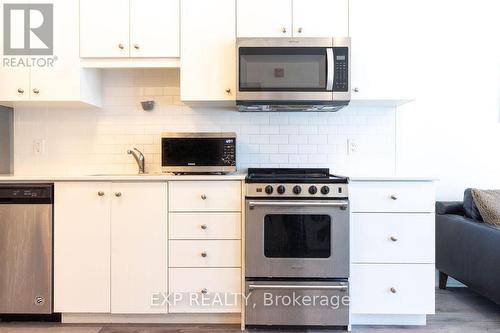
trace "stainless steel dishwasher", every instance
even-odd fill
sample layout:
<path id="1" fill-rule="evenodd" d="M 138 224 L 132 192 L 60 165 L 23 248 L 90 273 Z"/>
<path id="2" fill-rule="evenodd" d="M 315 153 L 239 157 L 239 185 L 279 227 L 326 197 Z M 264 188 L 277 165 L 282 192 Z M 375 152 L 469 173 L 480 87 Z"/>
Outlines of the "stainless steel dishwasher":
<path id="1" fill-rule="evenodd" d="M 53 184 L 0 184 L 0 314 L 51 314 L 53 310 L 52 298 L 53 286 Z"/>

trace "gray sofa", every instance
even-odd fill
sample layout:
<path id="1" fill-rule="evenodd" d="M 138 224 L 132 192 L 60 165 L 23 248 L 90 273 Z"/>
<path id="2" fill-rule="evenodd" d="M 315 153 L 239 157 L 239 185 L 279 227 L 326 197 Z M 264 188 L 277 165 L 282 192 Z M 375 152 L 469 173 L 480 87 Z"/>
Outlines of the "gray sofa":
<path id="1" fill-rule="evenodd" d="M 464 206 L 462 202 L 436 202 L 436 266 L 439 272 L 439 288 L 445 289 L 448 276 L 452 277 L 466 285 L 478 293 L 500 305 L 500 229 L 465 216 Z"/>

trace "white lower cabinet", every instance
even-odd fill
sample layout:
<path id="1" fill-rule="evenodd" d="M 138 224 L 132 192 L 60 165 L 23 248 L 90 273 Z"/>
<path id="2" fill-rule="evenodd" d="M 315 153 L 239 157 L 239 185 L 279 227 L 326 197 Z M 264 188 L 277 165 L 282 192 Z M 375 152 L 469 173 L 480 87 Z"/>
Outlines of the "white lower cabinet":
<path id="1" fill-rule="evenodd" d="M 241 312 L 241 301 L 237 295 L 241 292 L 242 278 L 242 245 L 241 238 L 242 215 L 241 204 L 242 200 L 241 181 L 171 181 L 169 185 L 169 288 L 170 297 L 169 313 L 236 313 Z"/>
<path id="2" fill-rule="evenodd" d="M 165 182 L 121 182 L 117 183 L 105 182 L 57 182 L 55 186 L 54 257 L 54 304 L 56 312 L 69 313 L 167 313 L 167 306 L 151 306 L 152 293 L 167 291 L 167 219 L 167 186 Z"/>
<path id="3" fill-rule="evenodd" d="M 55 184 L 54 213 L 54 308 L 55 312 L 68 313 L 110 313 L 110 302 L 110 255 L 111 223 L 110 219 L 111 207 L 111 182 L 63 182 Z"/>
<path id="4" fill-rule="evenodd" d="M 351 271 L 350 275 L 351 303 L 351 324 L 425 324 L 425 315 L 434 313 L 435 303 L 435 231 L 434 218 L 435 184 L 431 181 L 385 181 L 376 180 L 372 181 L 352 181 L 349 186 L 349 193 L 351 204 Z"/>
<path id="5" fill-rule="evenodd" d="M 351 275 L 350 279 L 351 291 L 351 312 L 358 314 L 430 314 L 434 313 L 435 279 L 435 269 L 434 264 L 353 264 L 351 268 Z"/>
<path id="6" fill-rule="evenodd" d="M 111 313 L 166 313 L 166 305 L 156 306 L 151 304 L 152 296 L 156 293 L 163 293 L 167 291 L 167 252 L 166 183 L 113 183 L 112 188 L 113 196 L 112 201 L 111 218 Z"/>
<path id="7" fill-rule="evenodd" d="M 169 313 L 194 313 L 198 312 L 213 313 L 223 312 L 228 313 L 241 311 L 241 301 L 240 297 L 241 289 L 241 268 L 169 268 L 169 293 L 171 297 L 169 309 Z"/>

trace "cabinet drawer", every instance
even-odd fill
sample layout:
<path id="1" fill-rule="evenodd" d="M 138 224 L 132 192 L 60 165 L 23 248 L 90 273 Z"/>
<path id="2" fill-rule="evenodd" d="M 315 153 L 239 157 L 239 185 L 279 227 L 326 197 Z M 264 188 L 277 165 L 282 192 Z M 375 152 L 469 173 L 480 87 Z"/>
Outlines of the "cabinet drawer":
<path id="1" fill-rule="evenodd" d="M 435 241 L 434 230 L 434 214 L 430 213 L 353 213 L 351 225 L 352 239 L 351 251 L 352 261 L 360 263 L 432 263 L 435 261 L 434 246 Z"/>
<path id="2" fill-rule="evenodd" d="M 241 239 L 241 213 L 173 213 L 169 215 L 169 239 Z"/>
<path id="3" fill-rule="evenodd" d="M 169 267 L 241 267 L 241 242 L 238 240 L 173 240 L 169 242 Z"/>
<path id="4" fill-rule="evenodd" d="M 351 268 L 351 309 L 353 314 L 433 314 L 435 309 L 434 303 L 435 285 L 434 264 L 353 264 Z"/>
<path id="5" fill-rule="evenodd" d="M 349 186 L 349 190 L 352 212 L 434 212 L 435 196 L 435 187 L 433 182 L 403 182 L 394 181 L 390 182 L 352 182 Z"/>
<path id="6" fill-rule="evenodd" d="M 241 301 L 240 297 L 241 289 L 241 268 L 174 268 L 169 270 L 169 292 L 172 297 L 177 297 L 178 301 L 170 301 L 169 313 L 218 313 L 241 312 Z M 221 305 L 218 300 L 222 301 Z"/>
<path id="7" fill-rule="evenodd" d="M 238 181 L 173 181 L 169 183 L 169 203 L 170 211 L 241 211 L 241 202 L 242 198 L 241 189 L 241 183 Z"/>

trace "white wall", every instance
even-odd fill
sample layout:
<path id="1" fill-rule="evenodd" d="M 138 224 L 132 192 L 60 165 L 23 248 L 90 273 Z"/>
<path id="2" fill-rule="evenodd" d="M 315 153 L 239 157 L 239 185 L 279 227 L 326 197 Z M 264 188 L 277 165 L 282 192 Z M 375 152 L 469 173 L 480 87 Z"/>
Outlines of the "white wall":
<path id="1" fill-rule="evenodd" d="M 500 188 L 500 21 L 498 17 L 500 10 L 500 2 L 484 0 L 474 1 L 460 1 L 442 0 L 431 2 L 420 27 L 423 36 L 417 41 L 421 47 L 417 50 L 422 54 L 422 63 L 415 65 L 420 67 L 421 76 L 414 78 L 418 81 L 415 101 L 398 109 L 398 172 L 402 174 L 414 173 L 433 174 L 440 178 L 438 186 L 438 199 L 460 200 L 463 196 L 463 191 L 465 187 Z"/>
<path id="2" fill-rule="evenodd" d="M 103 74 L 104 107 L 98 110 L 43 109 L 15 109 L 15 171 L 19 174 L 63 174 L 132 173 L 137 171 L 134 159 L 125 152 L 134 145 L 145 152 L 148 172 L 160 172 L 160 135 L 162 131 L 235 131 L 237 135 L 237 157 L 239 168 L 244 169 L 250 166 L 271 167 L 313 167 L 326 166 L 338 173 L 351 175 L 360 174 L 385 174 L 394 172 L 395 160 L 395 113 L 393 108 L 346 108 L 337 113 L 238 113 L 235 109 L 207 108 L 191 108 L 179 102 L 179 71 L 174 69 L 149 70 L 106 70 Z M 140 100 L 156 100 L 157 108 L 151 112 L 141 111 Z M 347 155 L 347 138 L 355 139 L 359 145 L 359 152 L 353 155 Z M 42 138 L 45 142 L 45 152 L 40 155 L 34 155 L 33 142 Z"/>

